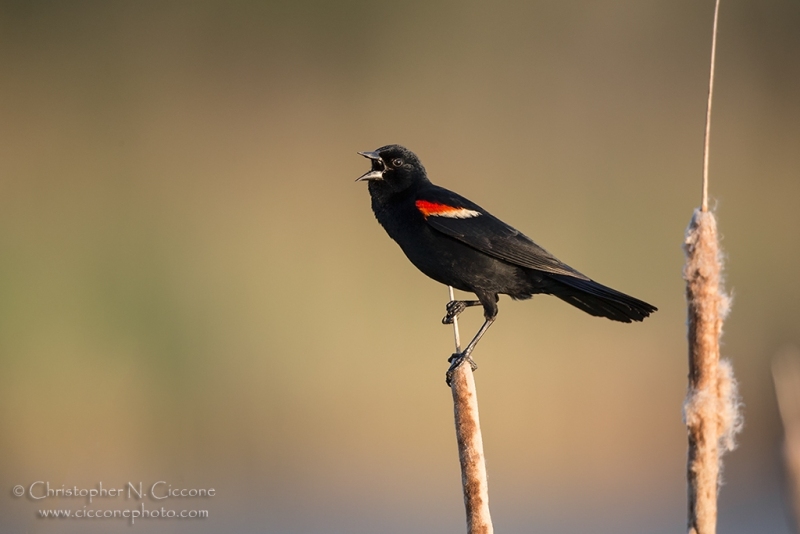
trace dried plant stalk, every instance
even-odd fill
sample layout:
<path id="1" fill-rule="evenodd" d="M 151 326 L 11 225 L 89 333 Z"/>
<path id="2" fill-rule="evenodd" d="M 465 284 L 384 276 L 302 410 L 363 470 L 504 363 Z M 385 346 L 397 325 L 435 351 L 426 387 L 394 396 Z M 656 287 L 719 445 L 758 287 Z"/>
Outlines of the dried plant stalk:
<path id="1" fill-rule="evenodd" d="M 708 181 L 711 111 L 712 106 L 717 33 L 720 0 L 716 0 L 715 4 L 703 158 L 703 186 L 701 208 L 695 211 L 687 232 L 684 247 L 687 258 L 684 271 L 688 309 L 689 367 L 689 386 L 684 408 L 684 416 L 688 431 L 688 529 L 690 534 L 715 534 L 717 518 L 717 496 L 720 479 L 722 453 L 735 448 L 734 436 L 741 430 L 740 400 L 731 364 L 727 360 L 720 361 L 719 343 L 724 319 L 730 307 L 730 299 L 723 291 L 721 254 L 714 215 L 708 209 Z"/>
<path id="2" fill-rule="evenodd" d="M 790 500 L 794 513 L 795 531 L 800 533 L 800 351 L 795 347 L 785 347 L 774 361 L 772 368 L 773 376 L 779 409 L 784 429 L 784 442 L 783 447 L 786 475 Z"/>
<path id="3" fill-rule="evenodd" d="M 472 534 L 491 534 L 493 530 L 488 503 L 488 487 L 475 384 L 472 370 L 469 364 L 465 362 L 454 371 L 451 388 L 453 396 L 455 421 L 462 477 L 462 481 L 467 518 L 467 533 Z"/>
<path id="4" fill-rule="evenodd" d="M 734 435 L 741 430 L 740 401 L 730 362 L 720 360 L 719 342 L 724 318 L 729 310 L 730 300 L 722 288 L 722 265 L 715 218 L 711 212 L 696 210 L 686 234 L 685 249 L 687 259 L 684 272 L 688 310 L 689 366 L 689 386 L 684 408 L 684 414 L 689 436 L 688 464 L 687 468 L 689 507 L 689 534 L 713 534 L 716 530 L 717 508 L 717 495 L 722 453 L 735 448 Z"/>
<path id="5" fill-rule="evenodd" d="M 472 367 L 467 361 L 453 371 L 451 386 L 454 404 L 454 415 L 462 478 L 462 482 L 467 520 L 467 534 L 493 534 L 493 529 L 488 504 L 488 485 L 478 407 L 477 396 Z M 453 322 L 456 351 L 461 352 L 457 318 Z M 449 287 L 450 301 L 454 299 L 453 288 Z"/>

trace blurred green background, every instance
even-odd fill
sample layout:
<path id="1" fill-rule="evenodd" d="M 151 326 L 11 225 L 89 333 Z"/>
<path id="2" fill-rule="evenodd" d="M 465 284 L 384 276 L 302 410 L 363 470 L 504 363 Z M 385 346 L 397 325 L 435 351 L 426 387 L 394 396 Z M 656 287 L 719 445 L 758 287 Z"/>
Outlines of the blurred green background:
<path id="1" fill-rule="evenodd" d="M 216 488 L 216 498 L 146 502 L 148 507 L 208 509 L 209 519 L 137 521 L 136 532 L 392 533 L 464 531 L 464 519 L 450 395 L 442 380 L 452 348 L 451 329 L 441 325 L 447 290 L 417 272 L 373 219 L 365 185 L 352 182 L 369 167 L 355 152 L 400 142 L 418 153 L 435 182 L 472 198 L 584 273 L 660 307 L 644 324 L 624 325 L 590 317 L 551 297 L 500 302 L 500 319 L 475 353 L 493 518 L 497 532 L 669 533 L 685 531 L 685 429 L 680 418 L 687 373 L 681 242 L 698 201 L 713 1 L 323 2 L 265 2 L 0 2 L 0 482 L 0 529 L 4 532 L 132 532 L 125 520 L 42 520 L 35 517 L 38 507 L 81 509 L 85 500 L 15 498 L 10 488 L 40 480 L 87 488 L 164 480 L 175 487 Z M 745 429 L 738 449 L 727 457 L 720 503 L 720 533 L 789 532 L 782 485 L 779 423 L 769 369 L 771 358 L 786 343 L 800 343 L 800 4 L 790 0 L 725 1 L 721 7 L 711 160 L 711 187 L 727 257 L 727 283 L 735 298 L 722 349 L 732 359 L 745 404 Z M 466 312 L 462 336 L 475 332 L 481 313 Z M 137 507 L 138 503 L 105 500 L 100 508 Z"/>

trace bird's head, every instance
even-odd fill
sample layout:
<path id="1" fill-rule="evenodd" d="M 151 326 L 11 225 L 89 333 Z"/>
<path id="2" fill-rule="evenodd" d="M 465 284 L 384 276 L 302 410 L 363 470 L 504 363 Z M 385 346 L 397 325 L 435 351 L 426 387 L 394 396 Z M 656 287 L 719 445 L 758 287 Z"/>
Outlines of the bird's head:
<path id="1" fill-rule="evenodd" d="M 371 187 L 390 190 L 394 192 L 402 191 L 419 183 L 428 181 L 425 169 L 415 154 L 409 150 L 399 145 L 388 145 L 371 152 L 359 152 L 359 154 L 371 160 L 372 169 L 360 177 L 355 181 L 369 181 Z"/>

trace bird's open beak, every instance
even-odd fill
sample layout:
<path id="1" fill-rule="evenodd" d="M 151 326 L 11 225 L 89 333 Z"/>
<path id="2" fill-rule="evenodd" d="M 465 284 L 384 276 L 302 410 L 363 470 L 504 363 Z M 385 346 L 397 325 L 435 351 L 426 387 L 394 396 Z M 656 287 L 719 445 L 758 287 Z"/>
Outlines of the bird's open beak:
<path id="1" fill-rule="evenodd" d="M 385 165 L 377 152 L 358 152 L 358 154 L 372 160 L 372 169 L 355 180 L 358 181 L 382 180 L 385 169 Z"/>

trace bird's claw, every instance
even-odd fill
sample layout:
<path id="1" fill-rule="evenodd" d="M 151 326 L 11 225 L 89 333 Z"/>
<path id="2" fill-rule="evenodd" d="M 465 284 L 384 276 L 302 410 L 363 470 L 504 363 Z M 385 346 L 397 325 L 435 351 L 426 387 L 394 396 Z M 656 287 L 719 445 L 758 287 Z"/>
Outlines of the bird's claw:
<path id="1" fill-rule="evenodd" d="M 462 353 L 455 353 L 448 358 L 448 360 L 451 364 L 446 373 L 446 383 L 449 388 L 452 383 L 452 378 L 456 369 L 465 362 L 469 362 L 471 368 L 474 373 L 478 368 L 477 364 L 472 360 L 470 356 Z"/>
<path id="2" fill-rule="evenodd" d="M 446 308 L 447 312 L 446 316 L 442 320 L 442 324 L 452 324 L 459 314 L 465 310 L 467 306 L 466 302 L 462 301 L 455 300 L 447 303 Z"/>

